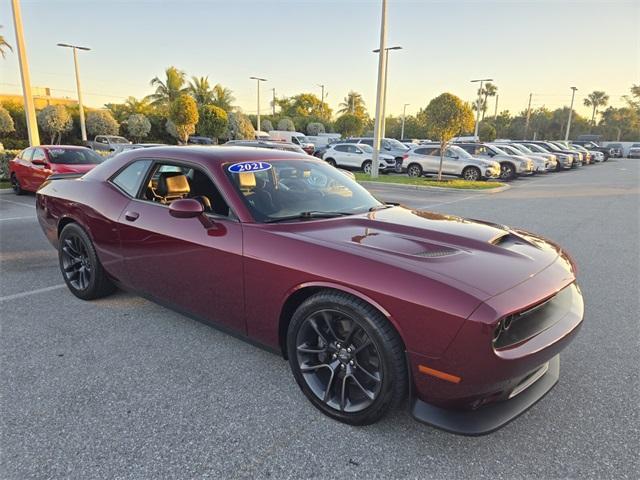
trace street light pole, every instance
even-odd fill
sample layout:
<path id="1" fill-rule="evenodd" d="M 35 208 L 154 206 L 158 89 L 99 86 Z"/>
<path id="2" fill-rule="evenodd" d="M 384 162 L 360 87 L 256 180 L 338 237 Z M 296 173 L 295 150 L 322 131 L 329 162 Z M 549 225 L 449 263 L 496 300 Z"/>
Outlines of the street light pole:
<path id="1" fill-rule="evenodd" d="M 249 78 L 257 81 L 257 131 L 261 131 L 260 114 L 260 82 L 263 81 L 267 81 L 266 79 L 257 77 L 251 77 Z"/>
<path id="2" fill-rule="evenodd" d="M 529 126 L 531 109 L 532 93 L 530 93 L 529 98 L 529 100 L 527 110 L 526 120 L 525 125 L 524 137 L 525 141 L 527 139 Z"/>
<path id="3" fill-rule="evenodd" d="M 91 49 L 87 47 L 66 44 L 62 43 L 58 43 L 57 46 L 68 48 L 70 48 L 73 50 L 73 54 L 75 71 L 77 92 L 79 109 L 79 116 L 80 120 L 81 134 L 83 142 L 87 141 L 86 127 L 81 90 L 78 62 L 77 55 L 77 50 L 89 51 Z"/>
<path id="4" fill-rule="evenodd" d="M 565 135 L 565 142 L 569 140 L 570 128 L 571 127 L 572 113 L 574 102 L 575 92 L 577 91 L 577 87 L 573 86 L 572 88 L 571 86 L 572 92 L 571 103 L 569 113 L 567 125 Z"/>
<path id="5" fill-rule="evenodd" d="M 401 128 L 401 142 L 404 138 L 405 123 L 406 113 L 406 107 L 411 104 L 406 103 L 403 107 L 402 125 Z"/>
<path id="6" fill-rule="evenodd" d="M 386 63 L 385 46 L 386 48 L 387 32 L 386 33 L 387 22 L 386 18 L 387 12 L 387 0 L 382 0 L 380 40 L 380 46 L 378 50 L 378 73 L 376 99 L 376 110 L 374 126 L 374 133 L 373 150 L 371 172 L 371 178 L 378 178 L 379 154 L 381 139 L 380 135 L 382 122 L 380 116 L 383 111 L 384 94 L 383 90 L 385 81 Z"/>
<path id="7" fill-rule="evenodd" d="M 383 92 L 382 115 L 382 123 L 381 138 L 384 138 L 386 133 L 386 107 L 387 85 L 388 72 L 389 52 L 391 50 L 400 50 L 404 47 L 398 46 L 391 47 L 385 48 L 385 64 L 384 81 Z M 375 49 L 377 50 L 373 50 L 374 53 L 378 53 L 379 49 Z"/>
<path id="8" fill-rule="evenodd" d="M 325 90 L 325 86 L 324 84 L 320 84 L 317 86 L 321 87 L 321 102 L 324 103 Z"/>
<path id="9" fill-rule="evenodd" d="M 474 138 L 478 138 L 479 125 L 480 117 L 480 110 L 481 98 L 483 83 L 493 81 L 493 79 L 477 79 L 470 82 L 475 83 L 480 82 L 480 86 L 478 92 L 478 99 L 476 105 L 476 109 L 477 109 L 475 126 L 474 133 Z"/>
<path id="10" fill-rule="evenodd" d="M 276 89 L 274 88 L 272 88 L 273 97 L 272 108 L 272 115 L 275 117 L 276 98 Z"/>
<path id="11" fill-rule="evenodd" d="M 12 6 L 14 26 L 16 37 L 16 42 L 20 69 L 26 120 L 30 147 L 40 145 L 40 141 L 35 112 L 35 107 L 31 90 L 30 76 L 23 31 L 22 19 L 19 0 L 12 0 Z"/>
<path id="12" fill-rule="evenodd" d="M 496 95 L 495 107 L 494 114 L 494 123 L 497 120 L 498 104 L 499 95 L 497 93 Z"/>

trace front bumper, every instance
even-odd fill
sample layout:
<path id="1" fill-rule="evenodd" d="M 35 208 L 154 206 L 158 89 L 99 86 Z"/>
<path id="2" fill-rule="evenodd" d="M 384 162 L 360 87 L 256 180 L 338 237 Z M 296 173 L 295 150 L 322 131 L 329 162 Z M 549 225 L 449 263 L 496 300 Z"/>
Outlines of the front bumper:
<path id="1" fill-rule="evenodd" d="M 490 433 L 502 427 L 523 413 L 535 404 L 554 387 L 559 378 L 559 356 L 558 354 L 523 380 L 522 385 L 526 388 L 507 400 L 486 405 L 476 410 L 451 410 L 428 404 L 415 396 L 411 395 L 411 414 L 417 420 L 452 433 L 471 436 L 476 436 Z M 536 372 L 543 372 L 539 377 Z"/>

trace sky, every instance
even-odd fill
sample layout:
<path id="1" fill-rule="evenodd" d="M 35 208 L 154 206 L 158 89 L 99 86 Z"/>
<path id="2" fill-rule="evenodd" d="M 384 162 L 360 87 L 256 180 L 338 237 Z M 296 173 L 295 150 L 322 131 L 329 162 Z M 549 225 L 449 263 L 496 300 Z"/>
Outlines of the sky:
<path id="1" fill-rule="evenodd" d="M 319 0 L 205 1 L 21 0 L 23 24 L 33 87 L 51 87 L 53 95 L 76 98 L 72 51 L 55 46 L 59 42 L 90 46 L 91 52 L 79 52 L 80 70 L 85 105 L 92 107 L 124 101 L 127 96 L 142 97 L 153 92 L 150 80 L 172 64 L 192 76 L 208 76 L 212 84 L 219 83 L 231 89 L 244 113 L 256 113 L 256 85 L 250 76 L 267 78 L 261 89 L 261 111 L 268 114 L 273 87 L 278 97 L 310 92 L 319 96 L 324 83 L 327 101 L 334 111 L 350 89 L 361 93 L 372 116 L 375 110 L 377 58 L 371 51 L 379 46 L 381 0 Z M 407 102 L 407 114 L 414 114 L 438 94 L 448 91 L 468 101 L 473 100 L 478 86 L 469 82 L 476 78 L 493 78 L 498 88 L 499 109 L 517 113 L 527 108 L 528 94 L 533 93 L 532 108 L 544 106 L 552 109 L 569 105 L 572 85 L 578 87 L 575 108 L 588 117 L 591 110 L 581 105 L 585 95 L 594 90 L 605 90 L 612 106 L 622 106 L 632 84 L 640 84 L 640 0 L 578 1 L 543 0 L 533 1 L 418 1 L 388 0 L 388 46 L 400 45 L 404 49 L 390 53 L 387 102 L 387 114 L 399 115 Z M 9 52 L 5 60 L 0 59 L 0 93 L 21 93 L 17 54 Z M 0 0 L 0 24 L 6 40 L 16 48 L 10 0 Z M 492 114 L 495 100 L 490 100 L 489 110 Z"/>

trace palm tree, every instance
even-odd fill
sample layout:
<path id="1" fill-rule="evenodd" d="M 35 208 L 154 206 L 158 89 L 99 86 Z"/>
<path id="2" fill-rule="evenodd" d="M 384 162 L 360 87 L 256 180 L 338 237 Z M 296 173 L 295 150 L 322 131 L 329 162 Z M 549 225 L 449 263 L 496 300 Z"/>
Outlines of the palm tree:
<path id="1" fill-rule="evenodd" d="M 212 103 L 216 106 L 228 112 L 233 109 L 233 102 L 235 102 L 235 98 L 232 94 L 231 90 L 217 83 L 213 88 L 212 95 L 213 93 L 213 98 Z"/>
<path id="2" fill-rule="evenodd" d="M 361 94 L 354 91 L 349 91 L 343 102 L 340 103 L 338 113 L 342 114 L 349 113 L 354 114 L 358 116 L 366 116 L 366 109 L 364 101 Z"/>
<path id="3" fill-rule="evenodd" d="M 479 95 L 484 96 L 484 107 L 482 111 L 482 119 L 483 121 L 488 105 L 488 98 L 496 96 L 497 92 L 497 86 L 488 81 L 484 86 L 482 90 L 479 91 Z"/>
<path id="4" fill-rule="evenodd" d="M 198 107 L 213 103 L 214 95 L 209 82 L 208 77 L 201 77 L 199 78 L 194 76 L 191 80 L 189 85 L 187 89 L 198 105 Z"/>
<path id="5" fill-rule="evenodd" d="M 12 48 L 5 40 L 3 35 L 0 35 L 0 54 L 4 59 L 6 54 L 6 50 L 12 51 Z M 0 28 L 2 28 L 1 24 Z"/>
<path id="6" fill-rule="evenodd" d="M 587 95 L 587 98 L 584 99 L 583 104 L 588 107 L 592 107 L 592 117 L 591 121 L 592 125 L 595 125 L 595 119 L 598 107 L 603 107 L 607 105 L 609 97 L 604 91 L 595 91 Z"/>
<path id="7" fill-rule="evenodd" d="M 158 77 L 154 77 L 149 84 L 156 87 L 156 91 L 147 97 L 153 106 L 166 107 L 181 95 L 186 92 L 185 83 L 185 73 L 172 66 L 165 70 L 166 79 L 164 82 Z"/>
<path id="8" fill-rule="evenodd" d="M 143 114 L 145 115 L 149 113 L 151 109 L 148 98 L 137 99 L 133 96 L 129 96 L 124 102 L 124 106 L 129 115 L 136 114 Z"/>

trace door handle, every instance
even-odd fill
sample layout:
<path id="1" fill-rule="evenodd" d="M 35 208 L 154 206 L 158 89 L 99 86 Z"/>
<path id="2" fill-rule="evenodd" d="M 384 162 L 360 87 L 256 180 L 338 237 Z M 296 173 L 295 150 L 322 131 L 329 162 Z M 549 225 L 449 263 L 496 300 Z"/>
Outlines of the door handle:
<path id="1" fill-rule="evenodd" d="M 137 212 L 136 212 L 129 211 L 125 212 L 125 219 L 132 222 L 138 219 L 139 217 L 139 213 Z"/>

